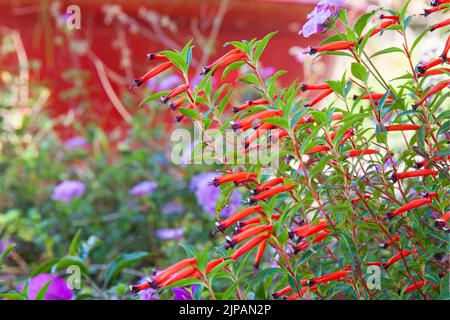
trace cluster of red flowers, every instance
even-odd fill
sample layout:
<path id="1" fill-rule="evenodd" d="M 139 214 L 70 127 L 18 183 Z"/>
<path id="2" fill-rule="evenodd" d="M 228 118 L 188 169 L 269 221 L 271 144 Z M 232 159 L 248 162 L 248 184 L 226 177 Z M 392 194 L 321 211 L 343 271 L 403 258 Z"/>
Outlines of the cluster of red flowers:
<path id="1" fill-rule="evenodd" d="M 275 208 L 276 213 L 266 212 L 264 204 L 281 194 L 297 202 L 296 192 L 297 186 L 291 182 L 290 177 L 273 177 L 263 183 L 254 172 L 234 172 L 227 170 L 225 174 L 214 179 L 211 184 L 216 187 L 229 183 L 239 186 L 244 186 L 251 195 L 248 199 L 247 207 L 216 223 L 216 232 L 225 232 L 235 225 L 234 233 L 225 236 L 225 249 L 236 248 L 229 256 L 209 261 L 204 272 L 199 271 L 196 258 L 185 259 L 155 274 L 145 282 L 133 287 L 133 292 L 138 292 L 147 288 L 162 288 L 184 279 L 201 279 L 227 260 L 236 260 L 255 248 L 256 254 L 253 266 L 257 269 L 269 244 L 281 257 L 284 251 L 280 250 L 275 227 L 283 213 Z M 424 197 L 416 198 L 403 204 L 396 200 L 399 207 L 382 215 L 380 220 L 367 203 L 375 198 L 367 189 L 363 193 L 356 192 L 357 198 L 351 199 L 353 209 L 362 208 L 371 214 L 373 218 L 361 218 L 365 221 L 376 223 L 388 240 L 379 244 L 380 248 L 393 250 L 393 255 L 385 261 L 365 262 L 366 266 L 379 266 L 385 270 L 398 261 L 403 261 L 408 270 L 406 258 L 411 255 L 417 255 L 423 248 L 419 242 L 415 243 L 420 248 L 404 249 L 400 247 L 400 230 L 393 230 L 394 218 L 420 207 L 429 206 L 440 215 L 435 221 L 436 230 L 449 232 L 450 212 L 443 213 L 432 204 L 440 198 L 436 192 L 427 193 Z M 269 133 L 272 142 L 287 136 L 295 145 L 296 141 L 292 136 L 303 130 L 308 134 L 313 133 L 309 125 L 320 121 L 312 115 L 301 116 L 294 125 L 291 132 L 265 119 L 283 117 L 283 111 L 274 107 L 274 101 L 284 97 L 285 92 L 281 91 L 268 97 L 252 100 L 232 108 L 235 118 L 229 124 L 234 131 L 243 132 L 253 129 L 254 133 L 244 141 L 246 152 L 261 135 Z M 352 180 L 352 174 L 343 168 L 341 160 L 348 162 L 364 156 L 382 158 L 380 150 L 359 146 L 358 130 L 349 126 L 342 130 L 344 115 L 340 112 L 333 112 L 330 116 L 331 128 L 322 138 L 320 143 L 302 152 L 315 161 L 331 155 L 327 163 L 340 168 L 346 178 Z M 301 221 L 291 220 L 294 226 L 288 227 L 290 256 L 294 256 L 311 246 L 322 243 L 331 238 L 339 239 L 334 222 L 323 207 L 318 196 L 314 194 L 314 199 L 318 204 L 322 218 L 307 221 L 305 217 Z M 288 300 L 301 298 L 305 293 L 318 290 L 318 284 L 343 280 L 355 285 L 359 268 L 347 266 L 327 274 L 295 282 L 296 289 L 291 285 L 272 294 L 274 298 L 283 296 Z M 380 105 L 394 105 L 398 98 L 391 90 L 386 93 L 372 92 L 354 80 L 349 79 L 366 92 L 352 97 L 357 102 L 370 102 L 380 131 L 384 133 L 412 131 L 419 132 L 423 126 L 413 123 L 384 125 L 377 109 Z M 350 52 L 359 64 L 357 50 L 363 41 L 382 33 L 390 27 L 400 24 L 400 16 L 383 14 L 378 17 L 383 21 L 368 33 L 360 36 L 357 41 L 333 41 L 309 48 L 309 54 L 343 51 Z M 404 179 L 419 178 L 432 180 L 437 179 L 439 172 L 431 166 L 438 162 L 447 163 L 448 156 L 433 156 L 416 164 L 416 170 L 400 172 L 394 167 L 390 180 L 402 190 L 401 183 Z M 426 63 L 420 64 L 414 70 L 415 79 L 428 76 L 448 74 L 449 68 L 432 68 L 449 63 L 448 54 L 450 43 L 449 36 L 439 57 Z M 203 67 L 204 76 L 222 70 L 238 61 L 249 62 L 252 58 L 240 49 L 233 49 L 209 65 Z M 187 103 L 191 109 L 194 104 L 188 83 L 178 86 L 160 99 L 164 103 L 168 103 L 171 109 L 175 110 Z M 328 83 L 311 84 L 301 83 L 299 93 L 310 91 L 319 93 L 303 107 L 313 107 L 335 91 Z M 164 55 L 152 53 L 148 54 L 149 60 L 162 61 L 159 65 L 134 82 L 136 86 L 174 66 Z M 417 92 L 417 100 L 413 106 L 414 110 L 428 105 L 428 99 L 450 85 L 450 80 L 443 80 L 421 92 Z M 423 274 L 418 274 L 420 278 L 416 282 L 409 271 L 408 278 L 413 283 L 403 288 L 404 293 L 419 290 L 430 283 Z M 449 1 L 435 1 L 430 9 L 425 10 L 425 16 L 448 8 Z M 305 185 L 315 194 L 308 182 L 307 171 L 297 146 L 293 145 L 306 179 Z M 450 24 L 448 19 L 431 27 L 432 31 Z M 436 154 L 440 149 L 435 137 L 430 147 Z M 387 149 L 387 158 L 381 162 L 393 161 L 391 152 Z M 414 238 L 414 232 L 408 229 L 407 238 Z M 227 264 L 223 264 L 220 269 L 228 270 Z M 353 273 L 355 278 L 346 277 Z M 254 112 L 254 106 L 261 106 Z"/>

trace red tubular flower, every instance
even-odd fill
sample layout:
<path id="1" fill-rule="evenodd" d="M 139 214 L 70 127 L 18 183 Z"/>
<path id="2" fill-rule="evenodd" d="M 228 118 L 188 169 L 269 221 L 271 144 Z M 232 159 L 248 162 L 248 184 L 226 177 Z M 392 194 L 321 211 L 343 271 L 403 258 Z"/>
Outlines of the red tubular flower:
<path id="1" fill-rule="evenodd" d="M 317 84 L 310 84 L 302 83 L 301 85 L 301 89 L 302 91 L 319 90 L 323 90 L 330 89 L 330 87 L 327 83 Z"/>
<path id="2" fill-rule="evenodd" d="M 440 69 L 435 69 L 429 70 L 424 73 L 419 73 L 418 76 L 419 78 L 427 76 L 439 75 L 443 74 L 450 73 L 450 69 L 448 68 L 438 68 Z"/>
<path id="3" fill-rule="evenodd" d="M 354 130 L 351 128 L 350 128 L 346 130 L 343 136 L 341 141 L 339 142 L 338 147 L 342 146 L 342 144 L 343 144 L 354 135 Z"/>
<path id="4" fill-rule="evenodd" d="M 363 197 L 359 197 L 351 200 L 352 205 L 354 205 L 354 206 L 358 204 L 360 200 L 361 201 L 363 199 L 369 199 L 373 197 L 369 194 L 365 194 Z"/>
<path id="5" fill-rule="evenodd" d="M 197 259 L 195 258 L 188 258 L 182 260 L 163 270 L 153 277 L 152 280 L 156 285 L 163 282 L 169 278 L 170 276 L 179 271 L 189 266 L 193 265 L 197 263 Z"/>
<path id="6" fill-rule="evenodd" d="M 256 205 L 256 206 L 249 207 L 238 212 L 220 222 L 216 222 L 217 230 L 222 232 L 227 228 L 237 222 L 256 212 L 261 211 L 262 207 L 260 205 Z"/>
<path id="7" fill-rule="evenodd" d="M 331 281 L 340 280 L 344 278 L 347 274 L 351 273 L 351 268 L 347 265 L 344 269 L 319 277 L 311 279 L 308 280 L 308 285 L 310 286 Z"/>
<path id="8" fill-rule="evenodd" d="M 298 245 L 293 247 L 293 253 L 296 254 L 301 251 L 302 251 L 308 247 L 308 243 L 305 239 L 298 244 Z M 317 234 L 312 243 L 315 244 L 320 242 L 324 239 L 329 235 L 329 231 L 322 231 Z"/>
<path id="9" fill-rule="evenodd" d="M 228 259 L 235 260 L 237 259 L 244 254 L 255 247 L 263 241 L 269 238 L 271 236 L 267 234 L 265 234 L 254 238 L 250 240 L 243 245 L 234 252 Z"/>
<path id="10" fill-rule="evenodd" d="M 161 64 L 150 70 L 149 71 L 139 78 L 134 80 L 134 84 L 130 86 L 130 90 L 131 89 L 136 86 L 138 87 L 150 79 L 168 69 L 173 65 L 171 62 L 166 62 Z"/>
<path id="11" fill-rule="evenodd" d="M 448 25 L 450 25 L 450 18 L 448 19 L 447 19 L 430 27 L 430 30 L 431 32 L 435 30 L 439 29 Z"/>
<path id="12" fill-rule="evenodd" d="M 403 249 L 402 251 L 396 254 L 390 258 L 387 262 L 382 264 L 382 266 L 385 270 L 386 269 L 390 266 L 404 257 L 406 257 L 413 253 L 417 255 L 418 251 L 417 249 L 413 249 L 411 253 L 411 251 L 407 249 Z"/>
<path id="13" fill-rule="evenodd" d="M 277 177 L 272 179 L 271 179 L 262 184 L 253 190 L 252 193 L 255 195 L 260 193 L 270 188 L 283 182 L 285 180 L 282 178 Z"/>
<path id="14" fill-rule="evenodd" d="M 382 14 L 378 17 L 381 19 L 387 19 L 392 20 L 399 21 L 399 17 L 394 15 L 386 15 Z"/>
<path id="15" fill-rule="evenodd" d="M 379 246 L 384 249 L 388 248 L 390 246 L 395 242 L 397 242 L 401 239 L 399 238 L 401 237 L 395 236 L 393 237 L 387 241 L 383 243 L 380 243 Z"/>
<path id="16" fill-rule="evenodd" d="M 283 185 L 281 186 L 273 187 L 258 194 L 250 198 L 249 203 L 253 204 L 259 201 L 264 200 L 271 197 L 283 192 L 289 191 L 294 189 L 295 185 Z"/>
<path id="17" fill-rule="evenodd" d="M 311 101 L 309 103 L 305 104 L 305 107 L 311 107 L 315 105 L 332 93 L 333 93 L 333 91 L 332 89 L 328 89 L 324 91 L 322 93 Z"/>
<path id="18" fill-rule="evenodd" d="M 231 237 L 227 236 L 226 239 L 227 244 L 225 245 L 225 249 L 232 248 L 235 246 L 239 243 L 249 238 L 264 232 L 272 229 L 272 225 L 259 225 L 257 226 L 251 227 L 239 233 L 235 234 Z"/>
<path id="19" fill-rule="evenodd" d="M 160 284 L 160 287 L 163 287 L 168 286 L 178 281 L 186 279 L 192 277 L 198 277 L 200 274 L 195 266 L 191 266 L 177 273 L 169 275 L 171 276 Z"/>
<path id="20" fill-rule="evenodd" d="M 252 127 L 253 126 L 255 121 L 260 121 L 265 119 L 282 115 L 282 110 L 265 110 L 251 115 L 239 121 L 235 122 L 236 121 L 231 121 L 230 123 L 233 129 L 234 130 L 243 129 L 241 130 L 246 130 Z"/>
<path id="21" fill-rule="evenodd" d="M 420 170 L 410 171 L 398 173 L 396 174 L 392 174 L 391 179 L 395 182 L 402 179 L 414 177 L 428 176 L 431 175 L 435 176 L 439 173 L 437 171 L 429 169 L 422 169 Z"/>
<path id="22" fill-rule="evenodd" d="M 179 98 L 172 102 L 171 100 L 168 104 L 168 105 L 171 110 L 175 110 L 182 106 L 186 101 L 186 98 L 182 97 Z"/>
<path id="23" fill-rule="evenodd" d="M 298 299 L 303 296 L 306 292 L 311 291 L 315 291 L 317 290 L 317 286 L 313 286 L 309 287 L 302 287 L 300 291 L 302 291 L 301 292 L 300 296 L 298 293 L 294 293 L 288 296 L 283 297 L 283 299 L 288 300 L 294 300 Z"/>
<path id="24" fill-rule="evenodd" d="M 356 43 L 355 42 L 347 41 L 336 41 L 334 42 L 326 43 L 326 44 L 318 46 L 310 47 L 308 52 L 311 56 L 312 55 L 318 52 L 333 51 L 346 50 L 350 49 L 356 45 Z"/>
<path id="25" fill-rule="evenodd" d="M 233 107 L 233 112 L 236 113 L 247 109 L 251 107 L 251 106 L 260 105 L 266 105 L 270 103 L 265 99 L 263 98 L 261 98 L 254 100 L 250 100 L 246 102 L 246 103 L 236 107 Z M 278 95 L 279 94 L 275 94 L 273 99 L 277 99 Z"/>
<path id="26" fill-rule="evenodd" d="M 425 17 L 435 12 L 439 12 L 437 11 L 448 9 L 448 6 L 442 5 L 434 7 L 428 9 L 424 9 L 424 13 L 423 14 Z"/>
<path id="27" fill-rule="evenodd" d="M 390 132 L 391 131 L 402 131 L 415 130 L 419 130 L 421 126 L 420 125 L 410 124 L 394 124 L 396 125 L 391 125 L 385 126 L 386 131 Z"/>
<path id="28" fill-rule="evenodd" d="M 216 187 L 224 183 L 231 182 L 239 181 L 240 180 L 252 178 L 256 178 L 257 174 L 255 173 L 241 172 L 235 172 L 237 173 L 232 173 L 226 174 L 222 176 L 214 178 L 210 183 Z"/>
<path id="29" fill-rule="evenodd" d="M 444 213 L 441 217 L 435 220 L 435 226 L 438 230 L 442 230 L 443 228 L 447 233 L 448 231 L 448 226 L 446 229 L 446 225 L 447 225 L 450 218 L 450 211 Z"/>
<path id="30" fill-rule="evenodd" d="M 431 87 L 428 91 L 424 96 L 423 98 L 413 105 L 413 109 L 415 109 L 419 106 L 431 96 L 442 90 L 446 87 L 450 85 L 450 80 L 445 80 L 447 81 L 443 81 Z"/>
<path id="31" fill-rule="evenodd" d="M 214 270 L 219 264 L 225 261 L 224 258 L 217 258 L 219 259 L 215 259 L 209 262 L 206 267 L 205 272 L 207 274 Z"/>
<path id="32" fill-rule="evenodd" d="M 444 62 L 445 61 L 447 60 L 447 56 L 448 52 L 450 49 L 450 34 L 447 38 L 445 46 L 441 55 L 440 56 Z"/>
<path id="33" fill-rule="evenodd" d="M 384 21 L 378 26 L 370 33 L 369 37 L 373 37 L 375 35 L 379 33 L 383 30 L 392 25 L 397 23 L 397 21 L 395 20 L 386 20 L 388 21 Z"/>
<path id="34" fill-rule="evenodd" d="M 254 269 L 258 269 L 262 258 L 267 245 L 267 240 L 264 240 L 260 245 L 258 249 L 257 254 L 254 261 L 253 266 Z"/>
<path id="35" fill-rule="evenodd" d="M 423 287 L 427 284 L 430 284 L 430 281 L 426 280 L 421 280 L 423 281 L 419 281 L 408 286 L 406 288 L 403 292 L 405 294 L 411 292 L 415 290 L 417 290 Z"/>
<path id="36" fill-rule="evenodd" d="M 430 61 L 416 66 L 416 69 L 419 74 L 423 74 L 424 73 L 428 70 L 432 68 L 445 62 L 445 59 L 437 58 Z"/>
<path id="37" fill-rule="evenodd" d="M 208 66 L 205 66 L 201 69 L 203 69 L 202 75 L 206 75 L 209 72 L 216 66 L 216 70 L 225 68 L 229 65 L 235 62 L 240 61 L 245 59 L 246 55 L 245 53 L 237 49 L 236 49 L 229 52 Z"/>
<path id="38" fill-rule="evenodd" d="M 260 224 L 261 222 L 261 218 L 259 217 L 255 217 L 240 221 L 237 223 L 237 227 L 235 228 L 235 232 L 238 233 L 246 230 L 250 228 L 255 224 Z"/>
<path id="39" fill-rule="evenodd" d="M 169 92 L 167 96 L 163 96 L 161 97 L 161 101 L 162 103 L 166 103 L 170 100 L 179 95 L 183 93 L 189 89 L 189 85 L 187 84 L 183 84 L 173 89 Z"/>
<path id="40" fill-rule="evenodd" d="M 323 145 L 316 145 L 309 150 L 304 153 L 307 154 L 307 155 L 319 152 L 329 151 L 331 149 L 327 146 Z"/>
<path id="41" fill-rule="evenodd" d="M 300 240 L 307 237 L 317 233 L 323 230 L 328 229 L 328 225 L 326 221 L 324 220 L 320 220 L 318 224 L 307 224 L 295 229 L 288 231 L 291 236 L 295 234 L 295 235 L 299 237 Z"/>
<path id="42" fill-rule="evenodd" d="M 431 0 L 430 5 L 433 7 L 435 7 L 445 3 L 450 3 L 450 0 Z"/>
<path id="43" fill-rule="evenodd" d="M 413 209 L 424 205 L 426 204 L 430 204 L 432 202 L 432 198 L 430 197 L 428 198 L 416 199 L 404 205 L 390 213 L 387 214 L 387 219 L 391 219 L 396 216 Z"/>
<path id="44" fill-rule="evenodd" d="M 363 100 L 372 100 L 376 101 L 382 99 L 382 98 L 384 95 L 384 93 L 372 93 L 368 94 L 364 94 L 360 95 L 361 96 L 355 95 L 353 96 L 353 100 L 355 100 L 359 98 Z M 388 96 L 388 98 L 393 98 L 390 96 Z"/>
<path id="45" fill-rule="evenodd" d="M 275 127 L 276 126 L 270 123 L 262 123 L 249 138 L 244 141 L 244 144 L 245 148 L 248 148 L 250 144 L 260 137 L 263 134 L 271 129 Z"/>
<path id="46" fill-rule="evenodd" d="M 150 60 L 167 61 L 168 61 L 168 60 L 167 56 L 161 54 L 153 53 L 147 53 L 146 55 L 149 60 Z"/>
<path id="47" fill-rule="evenodd" d="M 348 153 L 347 158 L 354 157 L 358 157 L 362 154 L 363 155 L 378 154 L 379 152 L 378 150 L 370 149 L 362 150 L 364 149 L 361 149 L 357 150 L 352 150 Z"/>

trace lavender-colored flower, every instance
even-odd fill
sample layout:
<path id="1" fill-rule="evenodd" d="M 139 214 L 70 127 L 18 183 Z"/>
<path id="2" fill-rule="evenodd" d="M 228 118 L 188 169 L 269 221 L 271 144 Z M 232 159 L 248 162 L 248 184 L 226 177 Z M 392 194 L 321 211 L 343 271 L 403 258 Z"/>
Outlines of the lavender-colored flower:
<path id="1" fill-rule="evenodd" d="M 139 299 L 142 300 L 159 300 L 159 297 L 156 290 L 153 288 L 143 289 L 139 294 Z M 147 282 L 147 277 L 143 277 L 139 282 L 139 284 L 144 283 L 142 282 Z"/>
<path id="2" fill-rule="evenodd" d="M 166 228 L 160 229 L 156 231 L 156 237 L 157 237 L 162 240 L 180 240 L 183 236 L 184 232 L 184 228 L 180 227 L 182 228 Z"/>
<path id="3" fill-rule="evenodd" d="M 194 192 L 196 196 L 197 201 L 204 211 L 211 215 L 215 215 L 215 208 L 218 198 L 220 194 L 220 189 L 213 186 L 210 183 L 214 178 L 220 176 L 220 173 L 210 172 L 208 173 L 203 173 L 193 177 L 191 181 L 189 186 L 190 190 Z M 242 199 L 242 195 L 235 189 L 231 195 L 230 200 L 228 206 L 222 209 L 221 216 L 225 217 L 230 215 L 237 210 L 239 206 Z"/>
<path id="4" fill-rule="evenodd" d="M 40 274 L 30 279 L 28 288 L 27 297 L 30 300 L 34 300 L 36 297 L 40 289 L 50 281 L 51 281 L 43 298 L 43 300 L 71 300 L 73 297 L 73 290 L 68 287 L 66 281 L 56 275 L 48 274 Z M 23 283 L 16 288 L 20 291 L 25 287 Z"/>
<path id="5" fill-rule="evenodd" d="M 261 68 L 260 73 L 261 77 L 264 79 L 268 78 L 273 75 L 276 71 L 277 70 L 273 67 L 269 66 L 270 67 L 265 67 Z"/>
<path id="6" fill-rule="evenodd" d="M 298 34 L 302 34 L 305 38 L 317 33 L 323 32 L 327 28 L 329 24 L 330 19 L 334 18 L 338 15 L 339 7 L 343 4 L 344 0 L 320 0 L 317 4 L 313 11 L 307 15 L 308 20 Z"/>
<path id="7" fill-rule="evenodd" d="M 65 202 L 69 202 L 76 197 L 81 197 L 85 193 L 86 187 L 82 182 L 75 180 L 66 180 L 61 183 L 54 188 L 51 198 L 54 200 L 57 200 Z"/>
<path id="8" fill-rule="evenodd" d="M 184 207 L 181 205 L 175 202 L 169 202 L 165 204 L 161 209 L 163 213 L 164 214 L 168 215 L 176 213 L 181 213 L 184 211 Z"/>
<path id="9" fill-rule="evenodd" d="M 193 294 L 191 293 L 195 292 L 196 289 L 198 285 L 197 284 L 193 284 L 195 285 L 192 285 L 191 289 L 189 290 L 184 287 L 176 287 L 172 289 L 174 296 L 174 300 L 193 300 Z"/>
<path id="10" fill-rule="evenodd" d="M 87 148 L 89 145 L 89 143 L 84 137 L 80 136 L 75 136 L 65 141 L 64 144 L 65 149 L 70 151 L 71 150 Z"/>
<path id="11" fill-rule="evenodd" d="M 128 191 L 128 194 L 136 196 L 143 196 L 152 194 L 158 187 L 158 186 L 157 182 L 153 181 L 145 181 L 136 185 Z"/>

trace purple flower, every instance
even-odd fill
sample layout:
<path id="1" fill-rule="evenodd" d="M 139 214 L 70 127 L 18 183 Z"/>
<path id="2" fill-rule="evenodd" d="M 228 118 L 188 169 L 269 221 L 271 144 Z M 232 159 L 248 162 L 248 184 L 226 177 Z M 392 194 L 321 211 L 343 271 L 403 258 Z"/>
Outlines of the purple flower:
<path id="1" fill-rule="evenodd" d="M 160 229 L 156 231 L 156 237 L 157 237 L 162 240 L 180 240 L 183 236 L 184 232 L 184 228 L 180 227 L 182 228 L 176 228 L 170 229 L 172 228 L 166 228 Z"/>
<path id="2" fill-rule="evenodd" d="M 196 196 L 197 201 L 204 211 L 214 216 L 215 214 L 215 208 L 218 198 L 220 194 L 220 188 L 212 186 L 210 183 L 213 178 L 220 176 L 220 173 L 210 172 L 208 173 L 203 173 L 193 177 L 191 181 L 189 186 L 190 190 L 194 192 Z M 236 190 L 234 190 L 231 195 L 230 200 L 228 205 L 222 209 L 221 216 L 225 217 L 230 215 L 237 210 L 239 206 L 242 199 L 242 195 Z"/>
<path id="3" fill-rule="evenodd" d="M 66 281 L 56 275 L 48 274 L 40 274 L 30 279 L 28 288 L 27 297 L 30 300 L 34 300 L 36 297 L 40 289 L 50 281 L 51 281 L 43 298 L 43 300 L 69 300 L 73 298 L 73 290 L 68 287 Z M 20 291 L 25 287 L 23 283 L 16 288 Z"/>
<path id="4" fill-rule="evenodd" d="M 64 144 L 65 149 L 70 151 L 71 150 L 86 148 L 89 146 L 89 143 L 84 137 L 80 136 L 75 136 L 65 141 Z"/>
<path id="5" fill-rule="evenodd" d="M 195 292 L 196 289 L 198 285 L 197 284 L 193 284 L 195 285 L 192 285 L 191 289 L 189 290 L 183 287 L 176 287 L 172 289 L 174 296 L 174 300 L 193 300 L 193 294 L 191 293 Z"/>
<path id="6" fill-rule="evenodd" d="M 331 19 L 337 17 L 339 8 L 345 0 L 320 0 L 312 12 L 307 15 L 308 20 L 298 34 L 302 34 L 306 38 L 316 33 L 323 32 L 328 26 Z"/>
<path id="7" fill-rule="evenodd" d="M 158 186 L 157 182 L 153 181 L 145 181 L 136 185 L 128 191 L 128 194 L 136 196 L 142 196 L 149 195 L 158 188 Z"/>
<path id="8" fill-rule="evenodd" d="M 268 66 L 270 67 L 265 67 L 261 68 L 260 73 L 261 77 L 264 79 L 265 79 L 273 75 L 276 71 L 277 70 L 273 67 L 272 67 Z"/>
<path id="9" fill-rule="evenodd" d="M 54 200 L 57 200 L 65 202 L 69 202 L 75 197 L 81 197 L 84 193 L 86 189 L 85 185 L 81 182 L 76 180 L 66 180 L 61 183 L 54 188 L 51 198 Z"/>
<path id="10" fill-rule="evenodd" d="M 161 91 L 170 90 L 177 86 L 181 83 L 182 80 L 180 76 L 176 74 L 172 74 L 160 79 L 160 80 L 156 78 L 153 78 L 148 81 L 147 82 L 147 86 L 150 90 L 155 91 Z"/>
<path id="11" fill-rule="evenodd" d="M 163 213 L 164 214 L 168 215 L 176 213 L 181 213 L 184 211 L 184 207 L 181 205 L 175 202 L 169 202 L 165 204 L 161 209 Z"/>

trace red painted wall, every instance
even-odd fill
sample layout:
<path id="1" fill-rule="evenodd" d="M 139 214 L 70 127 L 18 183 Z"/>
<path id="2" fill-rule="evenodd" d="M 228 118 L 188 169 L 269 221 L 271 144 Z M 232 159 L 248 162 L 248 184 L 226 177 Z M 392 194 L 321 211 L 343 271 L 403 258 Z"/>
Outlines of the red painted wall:
<path id="1" fill-rule="evenodd" d="M 62 72 L 71 68 L 90 70 L 92 75 L 87 84 L 88 94 L 87 98 L 93 105 L 84 111 L 78 120 L 82 122 L 92 122 L 109 130 L 123 124 L 123 120 L 114 108 L 101 86 L 94 64 L 87 57 L 71 55 L 66 45 L 57 45 L 58 37 L 65 36 L 56 26 L 46 1 L 0 1 L 0 25 L 20 31 L 29 60 L 38 59 L 43 62 L 41 70 L 32 72 L 31 77 L 32 81 L 43 83 L 51 89 L 52 94 L 48 110 L 53 116 L 78 108 L 81 102 L 78 98 L 65 100 L 57 95 L 61 91 L 70 88 L 71 83 L 63 79 Z M 288 74 L 282 77 L 285 82 L 301 77 L 301 68 L 294 58 L 287 53 L 291 46 L 306 46 L 313 43 L 317 43 L 320 39 L 316 37 L 305 39 L 297 34 L 299 27 L 305 22 L 306 16 L 314 7 L 313 1 L 237 0 L 230 0 L 230 5 L 218 37 L 218 55 L 229 49 L 220 47 L 225 41 L 248 39 L 261 36 L 276 30 L 280 32 L 271 42 L 262 58 L 263 65 L 289 70 Z M 118 48 L 113 47 L 116 37 L 112 27 L 105 24 L 102 8 L 104 1 L 94 0 L 84 1 L 63 1 L 62 9 L 75 2 L 81 9 L 81 29 L 74 32 L 75 37 L 88 38 L 91 44 L 92 50 L 109 68 L 118 74 L 125 75 L 124 71 L 119 65 L 120 57 Z M 188 40 L 191 33 L 190 25 L 193 18 L 200 19 L 207 12 L 216 13 L 218 1 L 211 0 L 117 1 L 108 1 L 108 3 L 119 4 L 127 14 L 142 22 L 137 12 L 142 5 L 159 13 L 167 15 L 177 23 L 179 29 L 178 38 L 180 44 Z M 145 56 L 146 52 L 167 49 L 163 45 L 150 41 L 141 34 L 126 33 L 126 40 L 131 50 L 134 77 L 148 69 L 149 64 Z M 122 100 L 131 115 L 142 97 L 142 91 L 131 93 L 131 99 Z M 113 88 L 117 95 L 127 91 L 127 84 L 119 85 L 113 83 Z"/>

